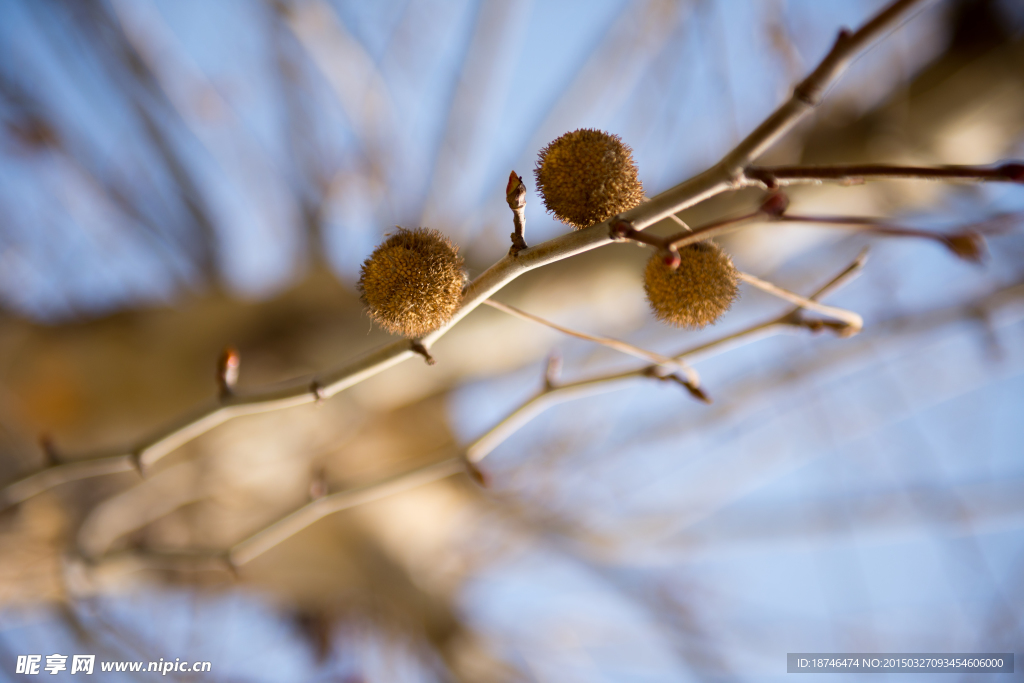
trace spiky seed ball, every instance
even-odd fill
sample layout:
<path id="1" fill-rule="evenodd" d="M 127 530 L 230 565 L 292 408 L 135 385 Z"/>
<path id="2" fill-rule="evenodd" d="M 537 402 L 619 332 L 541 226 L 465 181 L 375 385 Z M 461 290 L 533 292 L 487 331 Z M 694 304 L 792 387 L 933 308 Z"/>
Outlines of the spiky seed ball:
<path id="1" fill-rule="evenodd" d="M 409 230 L 401 228 L 381 243 L 363 264 L 358 287 L 371 318 L 388 332 L 401 334 L 408 337 L 419 337 L 440 327 L 452 318 L 461 301 L 461 293 L 466 277 L 462 269 L 463 260 L 458 254 L 458 247 L 438 231 L 424 228 Z"/>
<path id="2" fill-rule="evenodd" d="M 643 200 L 644 193 L 632 155 L 632 150 L 615 135 L 592 129 L 580 129 L 563 135 L 541 150 L 534 173 L 547 210 L 563 222 L 580 229 L 588 227 L 636 206 Z"/>
<path id="3" fill-rule="evenodd" d="M 674 271 L 666 264 L 662 254 L 655 254 L 648 262 L 645 272 L 645 289 L 650 306 L 658 319 L 674 326 L 693 329 L 699 329 L 715 322 L 730 308 L 738 294 L 738 276 L 729 256 L 716 244 L 709 242 L 699 242 L 683 248 L 679 251 L 679 265 Z"/>

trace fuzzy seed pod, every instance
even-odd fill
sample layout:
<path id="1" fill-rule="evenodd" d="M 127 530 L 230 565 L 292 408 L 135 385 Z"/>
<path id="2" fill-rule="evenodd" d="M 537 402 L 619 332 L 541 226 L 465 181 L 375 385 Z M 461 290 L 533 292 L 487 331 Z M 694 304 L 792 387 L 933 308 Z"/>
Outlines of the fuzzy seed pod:
<path id="1" fill-rule="evenodd" d="M 547 210 L 563 222 L 581 229 L 603 221 L 619 213 L 636 207 L 645 196 L 632 155 L 632 150 L 615 135 L 593 129 L 580 129 L 560 136 L 541 151 L 534 173 Z"/>
<path id="2" fill-rule="evenodd" d="M 716 244 L 709 242 L 699 242 L 683 248 L 679 251 L 679 266 L 674 270 L 666 264 L 662 254 L 655 254 L 648 262 L 645 272 L 645 290 L 652 309 L 658 319 L 675 326 L 693 329 L 699 329 L 715 322 L 730 308 L 738 293 L 738 279 L 736 270 L 727 254 Z"/>
<path id="3" fill-rule="evenodd" d="M 389 236 L 363 264 L 358 287 L 371 319 L 387 331 L 410 337 L 419 337 L 437 329 L 449 321 L 460 305 L 462 289 L 466 279 L 462 266 L 463 260 L 458 254 L 458 247 L 438 231 L 424 228 L 409 230 L 399 228 L 398 232 Z"/>

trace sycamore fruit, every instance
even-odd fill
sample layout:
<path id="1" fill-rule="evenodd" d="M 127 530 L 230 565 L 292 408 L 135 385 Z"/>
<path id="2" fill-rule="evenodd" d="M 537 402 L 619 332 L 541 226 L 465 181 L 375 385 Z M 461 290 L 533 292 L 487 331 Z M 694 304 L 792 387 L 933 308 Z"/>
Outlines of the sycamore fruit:
<path id="1" fill-rule="evenodd" d="M 438 231 L 424 228 L 409 230 L 401 228 L 381 243 L 363 264 L 358 287 L 371 319 L 387 331 L 413 338 L 418 338 L 441 327 L 452 319 L 461 302 L 462 289 L 466 280 L 457 246 Z"/>
<path id="2" fill-rule="evenodd" d="M 546 208 L 560 220 L 578 229 L 586 228 L 637 206 L 644 199 L 644 193 L 632 155 L 632 150 L 615 135 L 593 129 L 580 129 L 561 136 L 541 150 L 534 174 Z"/>
<path id="3" fill-rule="evenodd" d="M 678 266 L 673 269 L 663 254 L 655 254 L 648 262 L 645 272 L 645 291 L 652 310 L 658 319 L 671 325 L 692 329 L 700 329 L 714 323 L 727 311 L 738 296 L 738 275 L 728 254 L 713 242 L 700 242 L 685 247 L 679 250 Z"/>

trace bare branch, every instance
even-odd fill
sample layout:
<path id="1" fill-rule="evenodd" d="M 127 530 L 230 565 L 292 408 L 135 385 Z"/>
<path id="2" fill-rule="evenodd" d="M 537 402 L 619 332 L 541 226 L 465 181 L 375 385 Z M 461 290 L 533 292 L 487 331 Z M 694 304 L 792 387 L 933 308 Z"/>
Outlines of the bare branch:
<path id="1" fill-rule="evenodd" d="M 673 367 L 686 374 L 688 381 L 699 387 L 699 378 L 693 369 L 681 361 L 652 352 L 623 341 L 606 337 L 592 335 L 567 328 L 512 306 L 489 299 L 483 303 L 489 306 L 525 320 L 535 322 L 573 337 L 596 343 L 616 350 L 628 355 L 661 365 Z"/>
<path id="2" fill-rule="evenodd" d="M 863 320 L 861 316 L 851 311 L 845 309 L 823 305 L 815 301 L 784 289 L 776 285 L 739 270 L 737 275 L 741 280 L 758 288 L 765 292 L 795 304 L 805 309 L 815 311 L 834 318 L 845 323 L 847 327 L 846 332 L 840 336 L 852 336 L 860 332 L 863 328 Z"/>
<path id="3" fill-rule="evenodd" d="M 773 189 L 790 185 L 836 183 L 847 185 L 857 185 L 873 180 L 911 179 L 952 182 L 1009 182 L 1024 183 L 1024 162 L 1013 161 L 994 166 L 950 166 L 922 167 L 879 164 L 850 165 L 749 167 L 743 171 L 744 185 Z"/>
<path id="4" fill-rule="evenodd" d="M 648 235 L 642 236 L 624 223 L 613 224 L 612 231 L 614 236 L 651 244 L 672 253 L 683 247 L 753 224 L 763 225 L 767 222 L 776 223 L 805 223 L 826 226 L 833 226 L 887 236 L 922 238 L 937 242 L 961 259 L 980 263 L 986 254 L 985 243 L 982 232 L 995 233 L 1006 229 L 1007 219 L 1019 218 L 1018 214 L 1009 214 L 971 225 L 956 232 L 943 233 L 898 226 L 876 218 L 849 216 L 805 216 L 785 213 L 786 206 L 782 193 L 773 193 L 758 211 L 737 217 L 719 220 L 686 232 L 663 238 Z"/>
<path id="5" fill-rule="evenodd" d="M 743 169 L 766 150 L 820 103 L 826 91 L 845 70 L 857 55 L 885 33 L 893 29 L 905 14 L 915 5 L 925 4 L 920 0 L 896 0 L 852 34 L 847 28 L 840 31 L 831 50 L 809 76 L 795 88 L 791 98 L 772 114 L 723 159 L 720 166 L 727 175 L 734 178 L 740 176 Z"/>
<path id="6" fill-rule="evenodd" d="M 156 549 L 111 553 L 95 559 L 94 563 L 118 562 L 123 559 L 134 563 L 138 569 L 155 568 L 180 569 L 226 569 L 234 574 L 239 568 L 325 516 L 458 473 L 467 463 L 458 457 L 452 457 L 369 485 L 337 493 L 310 503 L 259 531 L 226 551 L 187 549 L 166 550 Z M 539 394 L 523 404 L 470 447 L 479 446 L 476 461 L 481 459 L 498 444 L 488 440 L 488 436 L 501 427 L 506 438 L 531 417 L 549 407 L 586 393 L 597 393 L 618 389 L 618 381 L 644 376 L 646 371 L 641 370 L 591 378 L 563 385 L 549 392 Z M 996 308 L 1019 299 L 1024 286 L 1019 283 L 991 294 L 980 302 L 956 306 L 953 310 L 947 309 L 929 315 L 929 325 L 942 324 L 969 314 L 979 306 Z M 813 295 L 811 300 L 847 282 L 863 268 L 864 252 L 857 259 Z M 778 323 L 781 318 L 740 331 L 763 330 L 769 326 L 784 327 L 790 323 Z M 705 345 L 679 354 L 685 357 L 701 351 Z M 484 476 L 470 461 L 467 469 L 478 476 Z M 731 335 L 718 341 L 736 337 Z"/>
<path id="7" fill-rule="evenodd" d="M 15 505 L 42 492 L 65 483 L 95 477 L 119 473 L 135 471 L 136 467 L 131 455 L 117 455 L 103 458 L 91 459 L 54 464 L 9 485 L 0 491 L 0 510 Z"/>
<path id="8" fill-rule="evenodd" d="M 623 381 L 646 377 L 664 380 L 672 378 L 657 374 L 659 366 L 653 365 L 635 370 L 601 375 L 561 384 L 546 381 L 542 390 L 514 410 L 466 448 L 466 458 L 471 463 L 478 463 L 515 432 L 549 407 L 577 398 L 616 390 Z M 715 340 L 682 351 L 672 356 L 677 360 L 690 359 L 705 355 L 711 351 L 723 351 L 782 331 L 802 328 L 815 332 L 825 329 L 832 329 L 841 335 L 849 325 L 845 322 L 834 327 L 820 321 L 803 319 L 804 303 L 799 303 L 797 307 L 777 318 L 753 325 Z M 813 294 L 805 299 L 796 294 L 792 295 L 809 304 L 814 304 L 820 298 L 836 290 L 853 279 L 865 266 L 867 255 L 866 248 L 849 265 Z M 696 396 L 706 401 L 706 396 Z M 681 378 L 674 380 L 683 383 Z M 692 392 L 692 388 L 684 384 Z"/>
<path id="9" fill-rule="evenodd" d="M 703 392 L 683 377 L 659 374 L 659 365 L 651 365 L 636 370 L 597 376 L 559 385 L 555 384 L 554 355 L 547 362 L 544 388 L 536 395 L 522 404 L 483 435 L 467 446 L 462 456 L 451 457 L 377 482 L 328 495 L 319 490 L 312 501 L 234 545 L 225 553 L 188 551 L 176 552 L 155 551 L 143 553 L 166 564 L 194 559 L 221 562 L 232 572 L 319 520 L 336 512 L 381 499 L 465 471 L 481 485 L 487 485 L 486 475 L 476 466 L 481 460 L 531 419 L 553 405 L 584 396 L 616 390 L 622 381 L 645 377 L 679 383 L 698 399 L 711 402 Z M 791 312 L 777 319 L 754 326 L 676 355 L 677 360 L 705 352 L 716 345 L 730 346 L 745 336 L 752 340 L 771 328 L 795 327 L 800 325 L 786 319 L 801 311 L 801 305 Z M 816 298 L 846 282 L 864 266 L 866 252 L 861 252 L 857 259 L 808 299 L 794 295 L 810 304 Z M 809 325 L 803 325 L 809 329 L 817 329 Z"/>
<path id="10" fill-rule="evenodd" d="M 690 395 L 696 399 L 706 404 L 711 404 L 713 401 L 701 387 L 693 384 L 685 378 L 680 377 L 676 374 L 665 375 L 660 373 L 658 368 L 649 368 L 645 375 L 663 382 L 670 382 L 678 384 L 687 390 Z"/>
<path id="11" fill-rule="evenodd" d="M 840 288 L 858 276 L 866 265 L 870 249 L 868 247 L 864 247 L 855 259 L 842 271 L 834 277 L 827 283 L 814 292 L 810 299 L 817 300 L 824 297 Z"/>
<path id="12" fill-rule="evenodd" d="M 233 418 L 294 407 L 330 398 L 344 390 L 394 366 L 416 354 L 408 340 L 401 339 L 369 353 L 349 364 L 321 377 L 299 380 L 283 387 L 242 394 L 236 393 L 196 409 L 169 426 L 118 452 L 85 458 L 80 461 L 118 457 L 133 458 L 144 471 L 178 447 Z M 608 221 L 588 228 L 563 235 L 531 248 L 524 249 L 516 256 L 505 256 L 469 284 L 464 293 L 462 306 L 446 325 L 417 341 L 426 350 L 480 304 L 511 281 L 530 270 L 603 246 L 611 242 L 608 231 Z M 77 467 L 52 480 L 61 483 L 107 474 L 104 468 Z M 705 196 L 709 188 L 701 183 L 686 182 L 703 193 L 681 201 L 676 210 L 681 210 Z M 48 487 L 32 488 L 34 494 Z M 4 493 L 2 500 L 15 500 Z M 16 486 L 35 475 L 10 485 Z M 52 481 L 45 478 L 34 481 Z"/>
<path id="13" fill-rule="evenodd" d="M 948 249 L 955 255 L 965 260 L 977 262 L 981 261 L 986 254 L 984 238 L 981 233 L 969 227 L 953 233 L 939 233 L 893 225 L 878 219 L 866 217 L 838 216 L 808 216 L 788 214 L 776 220 L 783 222 L 809 223 L 818 225 L 842 227 L 887 236 L 922 238 L 935 241 Z"/>
<path id="14" fill-rule="evenodd" d="M 902 14 L 919 0 L 897 0 L 855 33 L 841 31 L 835 45 L 817 68 L 797 87 L 792 97 L 714 167 L 656 196 L 633 209 L 594 226 L 563 235 L 501 259 L 474 280 L 465 290 L 461 307 L 447 324 L 418 340 L 425 351 L 458 322 L 516 277 L 536 268 L 600 247 L 613 241 L 609 226 L 622 221 L 638 231 L 712 196 L 741 187 L 742 168 L 787 131 L 817 104 L 826 88 L 840 75 L 856 53 L 894 25 Z M 0 495 L 2 501 L 19 501 L 53 485 L 108 473 L 127 470 L 132 462 L 142 471 L 186 442 L 235 417 L 295 407 L 332 396 L 415 355 L 408 340 L 398 340 L 325 375 L 301 379 L 285 387 L 260 390 L 244 395 L 235 394 L 199 407 L 170 426 L 148 436 L 128 448 L 48 468 L 8 486 Z M 706 233 L 694 241 L 712 236 Z"/>
<path id="15" fill-rule="evenodd" d="M 234 567 L 239 567 L 324 517 L 339 511 L 381 499 L 464 471 L 463 460 L 457 456 L 390 477 L 382 481 L 317 498 L 294 512 L 232 546 L 228 553 L 228 561 Z"/>
<path id="16" fill-rule="evenodd" d="M 715 236 L 736 230 L 753 221 L 765 218 L 766 214 L 761 210 L 736 217 L 722 219 L 698 228 L 689 230 L 668 237 L 663 240 L 662 248 L 674 251 L 683 246 L 696 242 L 705 240 Z M 701 235 L 701 239 L 691 239 L 696 235 Z"/>

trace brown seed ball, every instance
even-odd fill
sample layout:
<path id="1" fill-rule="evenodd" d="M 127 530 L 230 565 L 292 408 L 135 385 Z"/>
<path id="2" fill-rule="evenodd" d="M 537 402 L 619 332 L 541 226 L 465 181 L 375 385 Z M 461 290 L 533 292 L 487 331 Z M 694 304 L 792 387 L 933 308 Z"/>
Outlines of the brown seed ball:
<path id="1" fill-rule="evenodd" d="M 738 276 L 729 256 L 716 244 L 709 242 L 699 242 L 683 248 L 679 251 L 680 261 L 678 268 L 672 270 L 665 262 L 662 254 L 655 254 L 648 262 L 645 272 L 645 289 L 648 300 L 655 315 L 659 320 L 678 327 L 699 329 L 715 322 L 729 309 L 738 295 Z"/>
<path id="2" fill-rule="evenodd" d="M 458 247 L 438 231 L 424 228 L 409 230 L 399 228 L 398 232 L 389 236 L 363 264 L 358 287 L 371 319 L 387 331 L 410 337 L 419 337 L 439 328 L 451 319 L 461 303 L 461 294 L 466 277 L 462 269 L 463 260 L 458 254 Z"/>
<path id="3" fill-rule="evenodd" d="M 593 129 L 580 129 L 561 136 L 541 150 L 534 173 L 547 210 L 563 222 L 581 229 L 603 221 L 621 212 L 636 207 L 645 196 L 632 155 L 632 150 L 615 135 Z"/>

